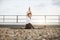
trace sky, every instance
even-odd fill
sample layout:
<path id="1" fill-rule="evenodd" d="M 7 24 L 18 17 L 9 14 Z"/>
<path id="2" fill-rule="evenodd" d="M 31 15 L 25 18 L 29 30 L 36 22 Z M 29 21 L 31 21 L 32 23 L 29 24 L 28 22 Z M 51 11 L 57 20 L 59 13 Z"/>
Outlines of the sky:
<path id="1" fill-rule="evenodd" d="M 29 5 L 31 7 L 31 11 L 33 15 L 60 15 L 60 0 L 0 0 L 0 15 L 26 15 L 27 9 L 28 11 Z"/>

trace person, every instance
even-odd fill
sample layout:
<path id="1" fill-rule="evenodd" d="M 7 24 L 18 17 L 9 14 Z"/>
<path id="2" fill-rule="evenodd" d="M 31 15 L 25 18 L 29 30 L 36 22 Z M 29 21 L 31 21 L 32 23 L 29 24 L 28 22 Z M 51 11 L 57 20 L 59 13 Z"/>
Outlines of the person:
<path id="1" fill-rule="evenodd" d="M 26 18 L 26 22 L 25 29 L 34 29 L 34 28 L 31 21 L 33 21 L 31 19 L 32 15 L 30 11 L 30 7 L 29 9 L 29 13 L 28 11 Z"/>

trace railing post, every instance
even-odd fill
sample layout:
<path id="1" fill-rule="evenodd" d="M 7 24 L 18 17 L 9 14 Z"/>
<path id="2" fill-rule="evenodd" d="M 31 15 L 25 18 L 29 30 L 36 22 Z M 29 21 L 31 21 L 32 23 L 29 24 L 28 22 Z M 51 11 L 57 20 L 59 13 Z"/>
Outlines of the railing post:
<path id="1" fill-rule="evenodd" d="M 18 14 L 17 16 L 17 24 L 18 22 Z"/>
<path id="2" fill-rule="evenodd" d="M 44 27 L 46 28 L 46 14 L 45 17 L 45 23 Z"/>
<path id="3" fill-rule="evenodd" d="M 60 16 L 57 17 L 59 17 L 58 21 L 59 19 L 59 26 L 60 24 Z"/>
<path id="4" fill-rule="evenodd" d="M 46 15 L 45 17 L 45 25 L 46 23 Z"/>

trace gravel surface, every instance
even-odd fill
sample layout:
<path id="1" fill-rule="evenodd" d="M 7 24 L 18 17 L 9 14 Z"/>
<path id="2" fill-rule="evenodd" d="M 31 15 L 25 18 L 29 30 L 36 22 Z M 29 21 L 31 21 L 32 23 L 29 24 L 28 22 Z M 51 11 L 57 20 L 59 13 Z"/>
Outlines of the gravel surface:
<path id="1" fill-rule="evenodd" d="M 0 28 L 0 40 L 60 40 L 60 29 L 56 28 L 52 28 L 40 29 L 16 29 L 4 28 Z"/>

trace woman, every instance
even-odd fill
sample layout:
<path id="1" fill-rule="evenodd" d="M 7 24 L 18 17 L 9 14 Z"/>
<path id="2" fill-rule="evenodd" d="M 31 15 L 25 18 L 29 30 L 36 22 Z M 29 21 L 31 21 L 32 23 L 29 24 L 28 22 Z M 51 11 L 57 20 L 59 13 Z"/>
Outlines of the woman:
<path id="1" fill-rule="evenodd" d="M 31 19 L 32 15 L 31 13 L 28 13 L 26 17 L 26 24 L 25 29 L 30 29 L 34 28 L 31 23 Z"/>

